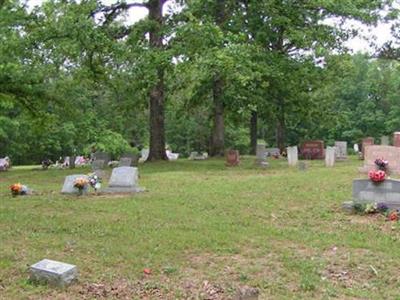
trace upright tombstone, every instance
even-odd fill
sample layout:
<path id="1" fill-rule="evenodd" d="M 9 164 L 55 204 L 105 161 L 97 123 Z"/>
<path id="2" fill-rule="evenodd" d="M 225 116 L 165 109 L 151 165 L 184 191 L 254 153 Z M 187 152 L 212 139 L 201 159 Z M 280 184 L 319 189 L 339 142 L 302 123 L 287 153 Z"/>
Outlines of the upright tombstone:
<path id="1" fill-rule="evenodd" d="M 325 156 L 325 163 L 326 167 L 333 167 L 335 163 L 336 153 L 336 148 L 334 147 L 329 147 L 329 145 L 326 149 Z"/>
<path id="2" fill-rule="evenodd" d="M 375 183 L 368 179 L 359 179 L 353 180 L 353 184 L 352 195 L 353 201 L 343 203 L 343 208 L 349 210 L 353 208 L 355 204 L 380 203 L 391 209 L 400 209 L 400 180 L 386 179 L 380 183 Z"/>
<path id="3" fill-rule="evenodd" d="M 400 147 L 400 132 L 394 132 L 393 137 L 393 145 L 396 147 Z"/>
<path id="4" fill-rule="evenodd" d="M 125 163 L 129 162 L 128 161 L 129 158 L 130 160 L 130 165 L 128 166 L 137 166 L 138 164 L 139 158 L 139 154 L 128 153 L 124 153 L 121 157 L 120 160 L 121 160 L 125 159 Z"/>
<path id="5" fill-rule="evenodd" d="M 381 145 L 383 145 L 388 146 L 389 144 L 389 136 L 381 136 Z"/>
<path id="6" fill-rule="evenodd" d="M 109 154 L 105 152 L 95 152 L 93 156 L 95 161 L 98 160 L 102 160 L 104 161 L 104 165 L 107 166 L 110 160 L 110 154 Z"/>
<path id="7" fill-rule="evenodd" d="M 149 149 L 145 148 L 141 150 L 141 156 L 139 160 L 139 162 L 142 162 L 140 163 L 147 161 L 147 160 L 149 156 L 149 151 L 150 153 Z"/>
<path id="8" fill-rule="evenodd" d="M 375 145 L 371 145 L 365 148 L 365 153 L 364 166 L 359 170 L 362 172 L 367 172 L 372 169 L 376 169 L 375 160 L 379 158 L 383 159 L 388 161 L 388 173 L 400 175 L 400 147 L 388 146 Z"/>
<path id="9" fill-rule="evenodd" d="M 30 279 L 35 282 L 44 283 L 60 287 L 65 287 L 70 284 L 77 279 L 78 273 L 77 266 L 47 259 L 44 259 L 30 266 Z"/>
<path id="10" fill-rule="evenodd" d="M 367 147 L 371 145 L 374 145 L 374 138 L 370 137 L 369 137 L 362 139 L 361 154 L 361 159 L 364 159 L 365 155 L 366 146 Z"/>
<path id="11" fill-rule="evenodd" d="M 78 195 L 79 193 L 79 189 L 74 187 L 74 183 L 77 178 L 84 178 L 88 179 L 88 176 L 83 174 L 75 174 L 77 175 L 72 175 L 66 176 L 61 192 L 63 194 L 74 194 Z M 88 192 L 88 186 L 86 186 L 82 191 L 84 194 Z"/>
<path id="12" fill-rule="evenodd" d="M 321 140 L 309 140 L 302 143 L 301 150 L 300 152 L 303 159 L 324 159 L 325 155 L 324 150 L 324 142 Z"/>
<path id="13" fill-rule="evenodd" d="M 96 159 L 97 160 L 92 161 L 91 165 L 92 169 L 93 172 L 97 174 L 96 175 L 102 178 L 103 178 L 105 174 L 104 170 L 103 170 L 105 166 L 105 162 L 104 160 Z"/>
<path id="14" fill-rule="evenodd" d="M 109 187 L 104 190 L 104 192 L 109 193 L 132 193 L 141 192 L 145 189 L 138 187 L 138 168 L 134 167 L 118 167 L 113 169 L 111 177 L 109 183 Z"/>
<path id="15" fill-rule="evenodd" d="M 226 152 L 226 165 L 229 166 L 237 166 L 240 162 L 239 155 L 239 151 L 237 150 L 233 150 L 231 149 Z"/>
<path id="16" fill-rule="evenodd" d="M 132 158 L 128 157 L 121 157 L 119 161 L 119 167 L 130 167 L 132 164 Z"/>
<path id="17" fill-rule="evenodd" d="M 267 157 L 266 147 L 265 144 L 257 144 L 256 151 L 256 164 L 259 166 L 264 167 L 268 166 Z"/>
<path id="18" fill-rule="evenodd" d="M 298 163 L 298 150 L 297 146 L 292 146 L 294 147 L 287 147 L 287 157 L 289 166 L 296 166 Z"/>
<path id="19" fill-rule="evenodd" d="M 346 160 L 347 158 L 347 142 L 345 141 L 335 141 L 336 155 L 336 160 Z"/>

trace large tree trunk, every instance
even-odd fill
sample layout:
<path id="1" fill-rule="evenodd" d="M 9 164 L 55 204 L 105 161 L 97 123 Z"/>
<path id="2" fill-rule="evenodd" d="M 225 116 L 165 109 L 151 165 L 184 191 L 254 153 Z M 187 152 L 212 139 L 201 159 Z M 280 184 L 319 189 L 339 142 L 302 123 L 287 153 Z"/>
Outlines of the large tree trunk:
<path id="1" fill-rule="evenodd" d="M 210 156 L 224 156 L 224 134 L 225 130 L 224 125 L 224 114 L 223 91 L 223 82 L 221 78 L 215 78 L 213 84 L 213 106 L 214 112 L 213 121 L 214 121 L 211 141 L 210 150 Z"/>
<path id="2" fill-rule="evenodd" d="M 285 116 L 285 114 L 284 105 L 285 105 L 283 100 L 282 99 L 279 103 L 277 119 L 276 134 L 276 139 L 277 145 L 281 152 L 281 153 L 285 150 L 286 136 Z"/>
<path id="3" fill-rule="evenodd" d="M 254 155 L 256 154 L 257 142 L 257 129 L 258 117 L 256 109 L 251 111 L 250 126 L 250 154 Z"/>
<path id="4" fill-rule="evenodd" d="M 165 110 L 165 95 L 164 72 L 164 66 L 161 65 L 157 67 L 157 81 L 150 92 L 150 112 L 149 116 L 150 130 L 150 148 L 148 160 L 150 161 L 159 160 L 167 160 L 165 149 L 165 120 L 164 116 Z M 161 31 L 163 25 L 162 10 L 164 4 L 167 0 L 150 0 L 147 6 L 149 10 L 149 19 L 154 22 L 149 33 L 150 45 L 153 51 L 160 51 L 164 48 L 162 43 L 163 37 Z"/>
<path id="5" fill-rule="evenodd" d="M 210 156 L 224 156 L 224 135 L 225 131 L 224 124 L 224 104 L 223 97 L 224 81 L 218 73 L 213 79 L 213 104 L 214 114 L 213 118 L 214 120 L 210 149 Z M 216 0 L 215 20 L 216 24 L 222 28 L 224 24 L 226 16 L 225 13 L 225 0 Z"/>

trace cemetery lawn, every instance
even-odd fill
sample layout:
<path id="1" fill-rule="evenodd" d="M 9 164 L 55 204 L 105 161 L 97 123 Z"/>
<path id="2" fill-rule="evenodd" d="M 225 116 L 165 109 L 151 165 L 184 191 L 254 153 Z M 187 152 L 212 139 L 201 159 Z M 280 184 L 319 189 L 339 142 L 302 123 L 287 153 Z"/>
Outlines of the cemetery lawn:
<path id="1" fill-rule="evenodd" d="M 240 167 L 226 168 L 223 160 L 162 162 L 140 165 L 140 185 L 147 188 L 148 192 L 132 195 L 75 197 L 60 195 L 64 176 L 75 173 L 87 173 L 88 169 L 40 171 L 29 168 L 19 168 L 0 174 L 0 299 L 188 299 L 232 299 L 238 287 L 251 286 L 260 289 L 260 299 L 396 299 L 400 293 L 400 226 L 376 215 L 360 216 L 350 215 L 341 211 L 341 203 L 351 199 L 352 180 L 360 176 L 356 169 L 362 163 L 354 158 L 346 162 L 338 162 L 334 168 L 325 168 L 322 161 L 313 161 L 306 173 L 287 166 L 287 161 L 274 159 L 267 170 L 254 168 L 254 157 L 244 157 Z M 28 266 L 44 258 L 52 259 L 77 265 L 80 273 L 78 282 L 65 290 L 32 284 L 28 279 Z M 16 182 L 27 184 L 37 192 L 34 196 L 14 198 L 9 195 L 9 185 Z M 145 274 L 143 269 L 150 269 L 151 274 Z"/>

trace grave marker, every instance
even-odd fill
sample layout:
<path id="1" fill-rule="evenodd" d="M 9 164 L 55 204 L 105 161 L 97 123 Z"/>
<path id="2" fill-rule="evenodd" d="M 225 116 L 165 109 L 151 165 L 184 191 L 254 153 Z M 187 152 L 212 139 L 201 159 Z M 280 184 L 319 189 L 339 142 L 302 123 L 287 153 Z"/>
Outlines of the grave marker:
<path id="1" fill-rule="evenodd" d="M 345 141 L 335 141 L 336 155 L 336 159 L 339 160 L 346 160 L 347 158 L 347 142 Z"/>
<path id="2" fill-rule="evenodd" d="M 334 147 L 329 147 L 329 145 L 326 149 L 325 156 L 325 163 L 326 167 L 333 167 L 335 162 L 336 152 L 336 148 Z"/>
<path id="3" fill-rule="evenodd" d="M 79 189 L 74 187 L 74 182 L 77 178 L 81 178 L 82 177 L 88 179 L 88 176 L 87 176 L 83 174 L 74 174 L 76 175 L 72 175 L 66 176 L 61 192 L 63 194 L 74 194 L 78 195 L 79 193 Z M 82 190 L 83 194 L 87 193 L 88 191 L 88 186 L 87 186 Z"/>
<path id="4" fill-rule="evenodd" d="M 64 287 L 70 284 L 77 279 L 78 273 L 77 266 L 47 259 L 44 259 L 33 265 L 30 268 L 30 279 L 35 282 L 45 283 L 56 286 L 60 287 Z"/>
<path id="5" fill-rule="evenodd" d="M 108 188 L 103 191 L 109 193 L 132 193 L 141 192 L 145 189 L 138 187 L 138 168 L 134 167 L 130 167 L 124 166 L 126 167 L 118 167 L 113 169 Z"/>
<path id="6" fill-rule="evenodd" d="M 300 152 L 303 159 L 324 159 L 325 155 L 324 150 L 324 142 L 321 140 L 309 140 L 302 143 L 301 150 Z"/>
<path id="7" fill-rule="evenodd" d="M 236 166 L 238 165 L 240 161 L 239 156 L 239 151 L 237 150 L 228 150 L 226 153 L 226 165 L 229 166 Z"/>
<path id="8" fill-rule="evenodd" d="M 361 159 L 364 159 L 365 155 L 365 149 L 367 146 L 374 145 L 374 138 L 370 137 L 369 137 L 362 139 L 361 154 Z"/>
<path id="9" fill-rule="evenodd" d="M 294 147 L 287 147 L 287 157 L 289 166 L 296 166 L 298 163 L 298 150 L 297 146 L 292 146 Z"/>

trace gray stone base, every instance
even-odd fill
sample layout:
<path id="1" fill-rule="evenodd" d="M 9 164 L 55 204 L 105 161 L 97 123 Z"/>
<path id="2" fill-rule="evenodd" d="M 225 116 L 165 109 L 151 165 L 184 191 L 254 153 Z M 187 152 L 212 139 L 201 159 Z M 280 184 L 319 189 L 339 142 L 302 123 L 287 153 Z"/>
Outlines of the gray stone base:
<path id="1" fill-rule="evenodd" d="M 65 287 L 70 284 L 77 279 L 78 271 L 76 266 L 52 260 L 44 259 L 30 267 L 30 280 L 34 282 L 43 283 L 52 285 L 60 287 Z"/>
<path id="2" fill-rule="evenodd" d="M 354 206 L 353 208 L 354 203 L 351 201 L 345 201 L 347 202 L 343 202 L 342 207 L 342 209 L 350 213 L 354 211 Z"/>
<path id="3" fill-rule="evenodd" d="M 106 193 L 110 194 L 117 193 L 137 193 L 144 192 L 145 190 L 145 188 L 137 187 L 109 187 L 101 191 L 102 193 Z"/>

